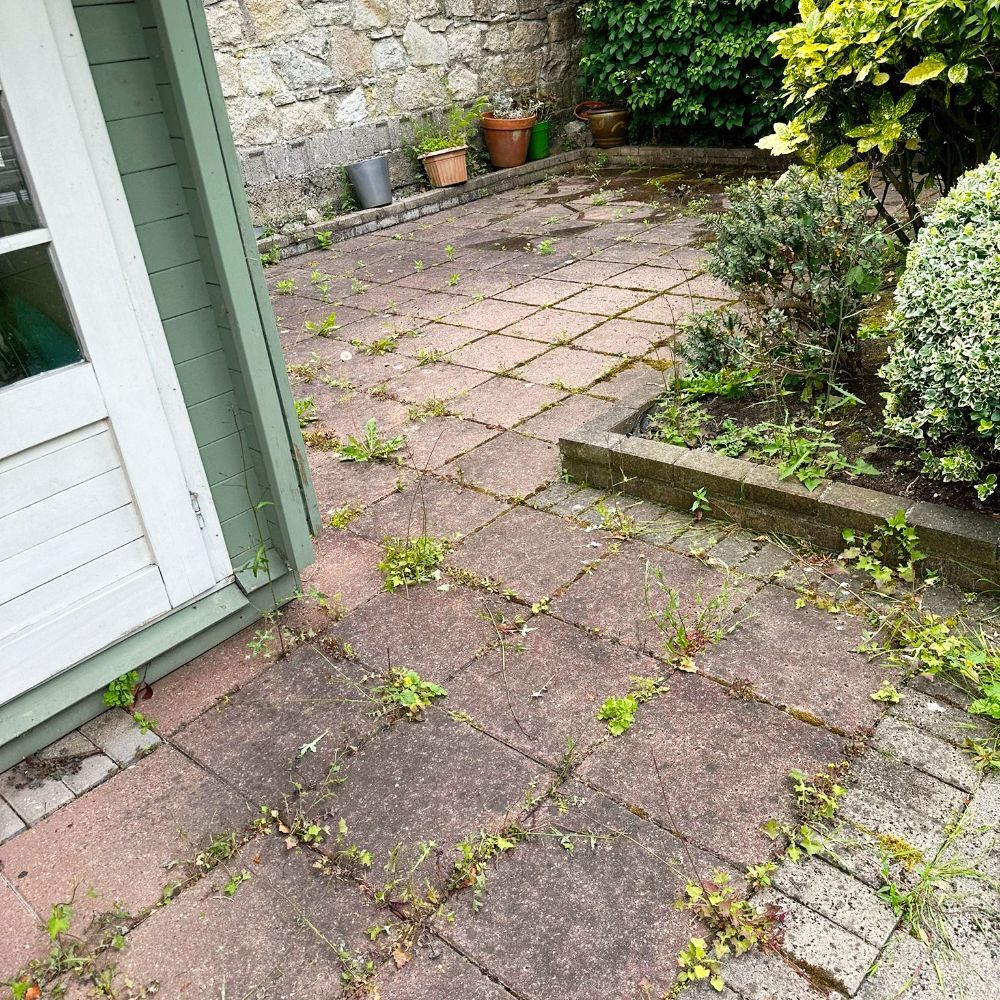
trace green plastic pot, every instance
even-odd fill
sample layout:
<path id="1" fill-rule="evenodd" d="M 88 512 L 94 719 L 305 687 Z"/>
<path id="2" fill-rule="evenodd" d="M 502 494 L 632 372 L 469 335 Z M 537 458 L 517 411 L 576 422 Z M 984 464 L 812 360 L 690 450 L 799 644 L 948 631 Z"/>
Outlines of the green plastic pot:
<path id="1" fill-rule="evenodd" d="M 550 121 L 537 122 L 532 128 L 528 146 L 527 161 L 543 159 L 549 155 L 549 135 Z"/>

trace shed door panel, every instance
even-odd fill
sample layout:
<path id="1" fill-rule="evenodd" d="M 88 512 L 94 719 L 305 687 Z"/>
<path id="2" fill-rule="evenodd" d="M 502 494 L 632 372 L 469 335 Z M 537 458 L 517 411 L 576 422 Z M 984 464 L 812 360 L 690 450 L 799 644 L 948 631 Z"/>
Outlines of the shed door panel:
<path id="1" fill-rule="evenodd" d="M 179 392 L 172 367 L 152 358 L 147 341 L 151 317 L 142 313 L 124 273 L 119 251 L 121 235 L 106 213 L 106 200 L 125 197 L 117 173 L 102 172 L 91 156 L 85 129 L 105 129 L 98 116 L 82 120 L 65 68 L 76 60 L 76 81 L 86 61 L 70 0 L 0 0 L 0 705 L 216 586 L 209 548 L 185 478 L 186 456 L 168 422 L 162 393 Z"/>

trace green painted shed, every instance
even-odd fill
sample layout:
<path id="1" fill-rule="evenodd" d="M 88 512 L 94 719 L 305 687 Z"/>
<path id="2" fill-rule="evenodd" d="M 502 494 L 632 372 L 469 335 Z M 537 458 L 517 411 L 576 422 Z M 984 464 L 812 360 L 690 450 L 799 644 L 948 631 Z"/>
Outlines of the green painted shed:
<path id="1" fill-rule="evenodd" d="M 135 668 L 150 682 L 238 631 L 296 591 L 299 570 L 311 561 L 317 510 L 200 0 L 0 0 L 0 770 L 99 713 L 108 682 Z"/>

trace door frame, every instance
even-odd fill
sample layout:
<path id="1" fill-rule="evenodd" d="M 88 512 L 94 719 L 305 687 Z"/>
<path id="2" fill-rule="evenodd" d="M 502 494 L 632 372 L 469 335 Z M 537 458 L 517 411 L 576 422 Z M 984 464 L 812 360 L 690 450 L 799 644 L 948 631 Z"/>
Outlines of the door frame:
<path id="1" fill-rule="evenodd" d="M 166 339 L 71 0 L 0 0 L 7 39 L 3 86 L 23 153 L 29 184 L 44 192 L 37 200 L 57 253 L 71 312 L 83 306 L 117 318 L 123 328 L 137 331 L 139 338 L 116 337 L 113 344 L 81 334 L 107 404 L 111 425 L 128 459 L 128 474 L 152 549 L 178 554 L 162 572 L 172 605 L 178 606 L 234 578 L 233 569 Z M 167 418 L 163 428 L 134 422 L 132 418 L 155 399 Z M 42 149 L 54 130 L 59 134 L 63 156 L 58 159 L 31 154 Z M 100 288 L 89 274 L 94 265 L 111 268 L 120 279 Z M 151 435 L 155 439 L 157 462 L 141 462 Z M 176 466 L 164 470 L 159 455 L 176 455 Z M 205 587 L 204 560 L 211 568 L 212 583 Z M 80 303 L 81 292 L 102 301 Z M 74 239 L 82 252 L 65 252 Z M 41 75 L 46 87 L 32 86 Z M 116 409 L 125 415 L 116 422 Z"/>

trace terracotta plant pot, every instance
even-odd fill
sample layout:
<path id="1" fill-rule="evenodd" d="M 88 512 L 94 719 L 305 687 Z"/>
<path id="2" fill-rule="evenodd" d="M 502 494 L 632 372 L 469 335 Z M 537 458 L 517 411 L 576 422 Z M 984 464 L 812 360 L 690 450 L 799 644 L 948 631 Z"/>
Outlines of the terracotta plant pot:
<path id="1" fill-rule="evenodd" d="M 468 179 L 468 172 L 466 154 L 468 146 L 460 146 L 423 154 L 419 158 L 422 162 L 432 187 L 443 187 L 465 183 Z"/>
<path id="2" fill-rule="evenodd" d="M 503 168 L 519 166 L 525 163 L 532 129 L 538 120 L 536 116 L 519 119 L 497 119 L 490 113 L 484 113 L 480 119 L 485 145 L 493 166 Z"/>
<path id="3" fill-rule="evenodd" d="M 575 110 L 576 117 L 587 122 L 597 148 L 611 148 L 624 145 L 628 142 L 628 126 L 631 113 L 623 107 L 606 105 L 595 101 L 586 101 L 577 106 Z"/>

